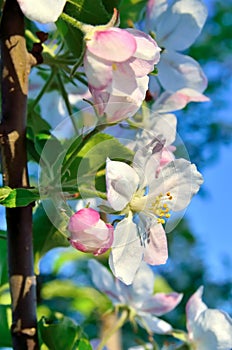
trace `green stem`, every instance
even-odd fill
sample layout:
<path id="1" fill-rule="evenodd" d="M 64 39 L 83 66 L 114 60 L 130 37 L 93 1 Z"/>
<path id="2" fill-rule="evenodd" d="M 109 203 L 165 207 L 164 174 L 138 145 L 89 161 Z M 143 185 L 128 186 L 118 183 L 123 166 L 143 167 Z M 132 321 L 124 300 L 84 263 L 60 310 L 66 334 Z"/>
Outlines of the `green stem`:
<path id="1" fill-rule="evenodd" d="M 70 24 L 76 28 L 82 31 L 83 29 L 83 23 L 82 23 L 79 21 L 70 16 L 63 12 L 60 17 L 62 19 L 66 22 Z"/>
<path id="2" fill-rule="evenodd" d="M 30 105 L 28 113 L 31 113 L 35 108 L 51 84 L 53 80 L 57 73 L 56 69 L 52 69 L 51 73 L 49 77 L 41 90 L 38 95 L 34 100 L 32 104 Z"/>
<path id="3" fill-rule="evenodd" d="M 59 86 L 61 90 L 61 93 L 63 98 L 70 117 L 75 131 L 78 136 L 78 134 L 79 132 L 74 119 L 73 114 L 72 107 L 69 101 L 68 95 L 64 87 L 64 86 L 63 82 L 59 73 L 57 73 L 57 78 Z"/>
<path id="4" fill-rule="evenodd" d="M 104 337 L 103 338 L 99 345 L 98 344 L 97 350 L 102 350 L 111 336 L 122 327 L 128 318 L 128 310 L 123 310 L 121 315 L 119 319 L 118 320 L 115 325 L 108 334 Z"/>

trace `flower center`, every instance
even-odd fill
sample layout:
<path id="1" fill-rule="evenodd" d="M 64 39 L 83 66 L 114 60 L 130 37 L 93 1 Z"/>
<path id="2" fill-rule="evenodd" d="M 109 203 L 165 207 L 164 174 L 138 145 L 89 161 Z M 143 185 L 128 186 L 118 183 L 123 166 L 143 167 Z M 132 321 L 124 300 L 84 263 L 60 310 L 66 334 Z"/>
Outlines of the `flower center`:
<path id="1" fill-rule="evenodd" d="M 171 214 L 170 215 L 170 210 L 169 206 L 167 202 L 172 200 L 173 197 L 171 196 L 170 192 L 167 192 L 165 195 L 161 193 L 157 196 L 156 195 L 155 201 L 151 203 L 151 207 L 148 209 L 151 210 L 157 217 L 157 222 L 163 224 L 165 223 L 165 219 L 169 218 Z"/>

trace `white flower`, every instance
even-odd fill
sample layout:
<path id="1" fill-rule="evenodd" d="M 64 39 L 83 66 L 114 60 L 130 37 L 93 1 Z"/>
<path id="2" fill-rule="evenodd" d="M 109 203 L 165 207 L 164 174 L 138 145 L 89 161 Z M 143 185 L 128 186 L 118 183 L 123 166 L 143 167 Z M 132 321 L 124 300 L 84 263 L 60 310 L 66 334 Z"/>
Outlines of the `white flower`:
<path id="1" fill-rule="evenodd" d="M 32 0 L 17 0 L 20 7 L 25 16 L 29 18 L 30 20 L 37 21 L 41 23 L 46 23 L 55 22 L 61 14 L 67 0 L 38 0 L 40 1 Z"/>
<path id="2" fill-rule="evenodd" d="M 232 350 L 232 320 L 227 313 L 216 309 L 209 309 L 203 301 L 202 302 L 203 287 L 200 287 L 191 297 L 188 302 L 186 306 L 187 322 L 187 327 L 188 331 L 189 339 L 194 349 L 199 350 Z"/>
<path id="3" fill-rule="evenodd" d="M 125 306 L 130 309 L 132 315 L 134 315 L 136 322 L 138 322 L 140 326 L 148 330 L 148 331 L 160 334 L 169 332 L 173 329 L 168 323 L 156 317 L 162 315 L 170 311 L 176 307 L 182 299 L 182 295 L 174 292 L 166 294 L 167 293 L 157 293 L 153 296 L 153 291 L 155 279 L 153 272 L 145 263 L 142 263 L 136 274 L 132 285 L 128 286 L 118 280 L 113 278 L 112 274 L 104 267 L 92 258 L 89 262 L 89 268 L 91 269 L 93 282 L 97 288 L 108 296 L 112 301 L 114 305 Z"/>
<path id="4" fill-rule="evenodd" d="M 127 216 L 117 224 L 109 262 L 112 271 L 116 277 L 120 279 L 126 284 L 131 284 L 143 258 L 148 264 L 155 265 L 165 263 L 168 257 L 166 235 L 162 224 L 165 223 L 165 219 L 170 217 L 170 210 L 179 211 L 185 208 L 189 203 L 193 194 L 197 193 L 202 182 L 202 177 L 194 165 L 184 159 L 175 160 L 170 162 L 160 170 L 157 177 L 157 171 L 160 166 L 160 157 L 162 149 L 162 145 L 159 140 L 155 140 L 147 151 L 147 155 L 142 157 L 139 151 L 136 153 L 132 167 L 125 163 L 116 161 L 107 160 L 106 171 L 107 196 L 110 206 L 116 211 Z M 133 220 L 133 215 L 135 215 L 134 220 L 138 219 L 138 225 Z"/>
<path id="5" fill-rule="evenodd" d="M 183 51 L 192 45 L 200 33 L 207 17 L 207 11 L 206 7 L 201 0 L 181 0 L 175 1 L 170 7 L 167 0 L 149 0 L 147 10 L 147 27 L 148 31 L 154 31 L 158 45 L 164 49 L 157 67 L 159 73 L 158 78 L 164 89 L 174 91 L 188 87 L 200 92 L 204 91 L 207 85 L 207 80 L 200 66 L 195 60 L 188 56 L 179 53 L 178 51 Z"/>

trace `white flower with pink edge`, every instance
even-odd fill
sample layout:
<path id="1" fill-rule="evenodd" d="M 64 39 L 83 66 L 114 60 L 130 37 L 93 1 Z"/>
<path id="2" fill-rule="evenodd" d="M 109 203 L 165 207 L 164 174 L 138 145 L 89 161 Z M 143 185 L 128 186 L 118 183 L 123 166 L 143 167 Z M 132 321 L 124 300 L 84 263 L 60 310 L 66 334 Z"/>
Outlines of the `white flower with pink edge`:
<path id="1" fill-rule="evenodd" d="M 115 306 L 126 306 L 130 311 L 135 320 L 140 326 L 153 333 L 162 334 L 169 333 L 172 329 L 171 325 L 156 316 L 161 316 L 173 310 L 180 302 L 183 295 L 175 292 L 167 293 L 159 293 L 153 294 L 155 279 L 155 277 L 151 269 L 147 264 L 143 262 L 136 273 L 133 282 L 130 286 L 126 285 L 119 280 L 113 278 L 112 274 L 103 266 L 92 258 L 88 263 L 92 274 L 92 279 L 95 286 L 109 297 Z"/>

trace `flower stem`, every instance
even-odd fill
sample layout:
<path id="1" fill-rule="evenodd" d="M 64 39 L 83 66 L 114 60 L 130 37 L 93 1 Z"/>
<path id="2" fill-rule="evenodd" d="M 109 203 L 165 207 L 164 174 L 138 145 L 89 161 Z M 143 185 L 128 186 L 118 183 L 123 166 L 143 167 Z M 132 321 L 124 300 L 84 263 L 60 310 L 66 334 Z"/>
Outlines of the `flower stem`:
<path id="1" fill-rule="evenodd" d="M 103 338 L 97 348 L 97 350 L 102 350 L 103 348 L 114 333 L 116 333 L 124 324 L 128 318 L 128 310 L 123 310 L 120 317 L 113 327 L 111 329 Z"/>

